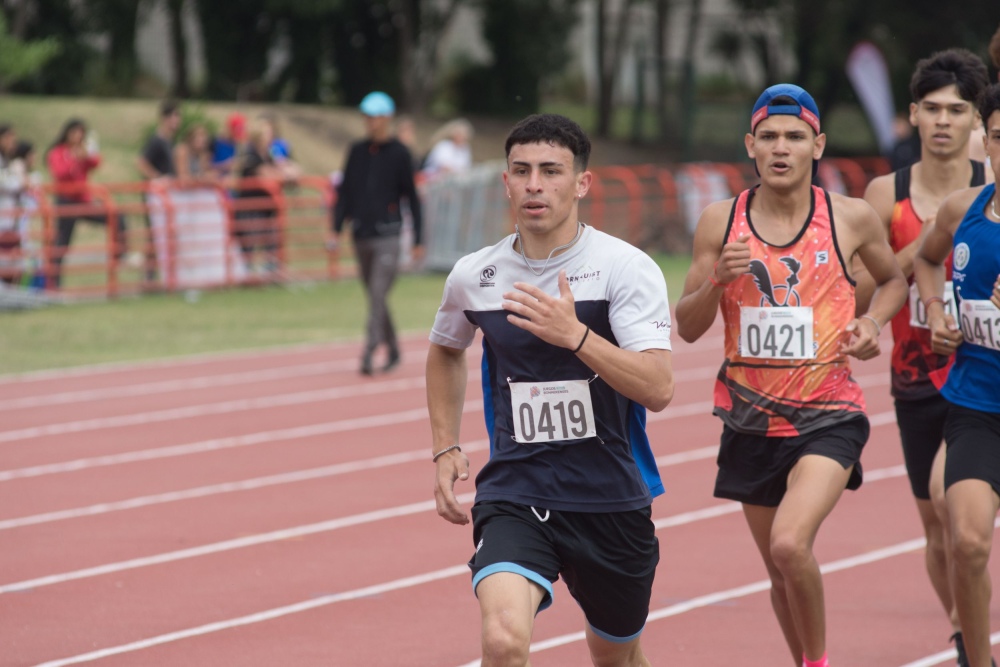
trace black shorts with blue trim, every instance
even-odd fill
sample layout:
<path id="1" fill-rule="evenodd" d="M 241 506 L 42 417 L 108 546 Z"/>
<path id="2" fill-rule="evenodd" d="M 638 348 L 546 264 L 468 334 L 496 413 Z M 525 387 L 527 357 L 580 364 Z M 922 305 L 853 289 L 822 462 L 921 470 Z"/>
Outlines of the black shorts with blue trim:
<path id="1" fill-rule="evenodd" d="M 652 585 L 659 558 L 658 542 L 649 507 L 624 512 L 594 513 L 553 511 L 505 502 L 490 501 L 476 504 L 472 509 L 475 554 L 469 562 L 474 590 L 483 579 L 500 571 L 519 574 L 546 590 L 538 612 L 551 605 L 553 600 L 552 584 L 562 576 L 571 594 L 583 610 L 592 631 L 603 639 L 614 642 L 628 642 L 640 636 L 648 615 Z"/>

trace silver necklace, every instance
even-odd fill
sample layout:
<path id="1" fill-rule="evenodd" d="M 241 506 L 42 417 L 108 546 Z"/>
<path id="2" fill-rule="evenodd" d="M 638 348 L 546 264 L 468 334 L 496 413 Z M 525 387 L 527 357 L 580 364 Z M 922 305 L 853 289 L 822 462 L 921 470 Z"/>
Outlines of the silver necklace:
<path id="1" fill-rule="evenodd" d="M 519 250 L 525 264 L 534 275 L 541 276 L 544 272 L 549 262 L 555 253 L 568 248 L 575 244 L 581 237 L 584 225 L 578 221 L 578 226 L 576 234 L 570 242 L 555 248 L 551 251 L 545 261 L 541 270 L 536 272 L 527 259 L 523 247 L 523 243 L 520 236 L 518 226 L 515 224 L 515 233 Z"/>

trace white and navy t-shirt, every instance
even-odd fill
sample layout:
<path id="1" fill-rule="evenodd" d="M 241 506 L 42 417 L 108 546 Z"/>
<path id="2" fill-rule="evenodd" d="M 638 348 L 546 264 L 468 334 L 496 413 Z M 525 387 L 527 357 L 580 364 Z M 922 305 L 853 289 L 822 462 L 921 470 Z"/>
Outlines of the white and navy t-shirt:
<path id="1" fill-rule="evenodd" d="M 430 337 L 433 343 L 462 350 L 473 343 L 477 328 L 483 331 L 482 377 L 487 428 L 491 444 L 491 458 L 476 478 L 477 501 L 501 500 L 561 511 L 600 512 L 628 511 L 646 506 L 664 490 L 645 433 L 645 408 L 616 392 L 568 349 L 552 345 L 508 322 L 502 305 L 504 292 L 513 291 L 515 281 L 531 284 L 558 298 L 558 272 L 565 269 L 574 297 L 577 317 L 595 333 L 626 350 L 669 349 L 671 323 L 665 281 L 661 271 L 648 255 L 625 242 L 586 226 L 578 242 L 548 262 L 524 259 L 514 248 L 514 236 L 459 260 L 449 276 Z"/>

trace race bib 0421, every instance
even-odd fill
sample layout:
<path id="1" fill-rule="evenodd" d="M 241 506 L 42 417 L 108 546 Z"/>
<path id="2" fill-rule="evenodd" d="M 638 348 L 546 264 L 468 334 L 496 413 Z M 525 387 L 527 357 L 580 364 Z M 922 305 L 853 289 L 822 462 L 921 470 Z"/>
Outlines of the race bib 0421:
<path id="1" fill-rule="evenodd" d="M 814 359 L 816 354 L 813 333 L 813 309 L 809 307 L 740 307 L 740 356 L 764 359 Z"/>
<path id="2" fill-rule="evenodd" d="M 516 442 L 524 444 L 534 444 L 551 442 L 580 440 L 597 436 L 589 383 L 586 379 L 549 382 L 509 382 L 511 394 L 513 423 Z"/>

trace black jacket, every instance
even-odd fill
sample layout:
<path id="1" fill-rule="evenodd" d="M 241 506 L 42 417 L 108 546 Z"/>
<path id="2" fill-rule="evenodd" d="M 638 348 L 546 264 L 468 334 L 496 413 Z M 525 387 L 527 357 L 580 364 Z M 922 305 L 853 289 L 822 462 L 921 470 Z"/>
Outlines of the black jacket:
<path id="1" fill-rule="evenodd" d="M 377 143 L 367 139 L 352 145 L 348 156 L 333 213 L 333 230 L 340 234 L 346 219 L 351 219 L 353 238 L 358 239 L 399 235 L 402 224 L 400 201 L 402 197 L 408 200 L 413 220 L 414 244 L 422 244 L 422 220 L 420 200 L 415 187 L 412 158 L 407 148 L 395 138 L 385 143 Z"/>

